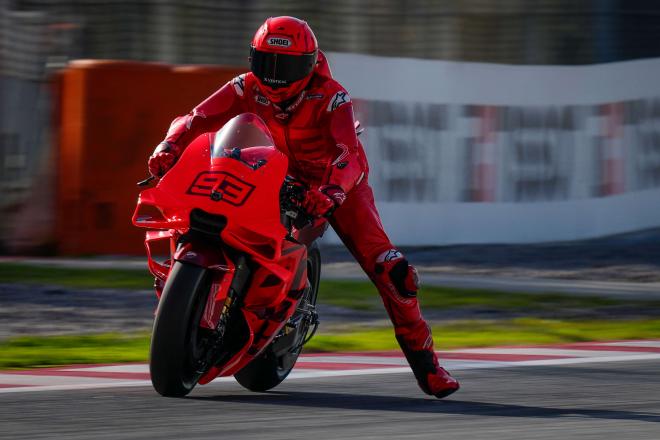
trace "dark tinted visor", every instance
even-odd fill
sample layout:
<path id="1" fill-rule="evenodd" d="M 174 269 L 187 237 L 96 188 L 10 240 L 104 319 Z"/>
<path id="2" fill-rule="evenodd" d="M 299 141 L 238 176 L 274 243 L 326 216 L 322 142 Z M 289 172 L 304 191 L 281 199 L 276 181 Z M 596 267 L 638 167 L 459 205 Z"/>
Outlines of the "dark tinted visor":
<path id="1" fill-rule="evenodd" d="M 287 87 L 294 82 L 302 79 L 309 75 L 313 70 L 317 60 L 317 53 L 298 55 L 281 54 L 259 51 L 252 47 L 251 50 L 251 70 L 255 76 L 265 84 L 273 88 Z"/>

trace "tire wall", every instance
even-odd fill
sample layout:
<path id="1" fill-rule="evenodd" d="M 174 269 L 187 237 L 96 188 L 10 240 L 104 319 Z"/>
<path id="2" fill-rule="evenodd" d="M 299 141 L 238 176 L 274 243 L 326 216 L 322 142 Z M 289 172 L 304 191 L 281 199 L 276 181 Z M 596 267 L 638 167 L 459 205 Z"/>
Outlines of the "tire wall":
<path id="1" fill-rule="evenodd" d="M 243 71 L 239 68 L 195 66 L 191 67 L 178 67 L 162 64 L 116 61 L 73 61 L 62 75 L 60 86 L 60 99 L 57 125 L 59 126 L 58 144 L 56 223 L 56 238 L 59 255 L 102 254 L 144 254 L 143 231 L 133 226 L 131 219 L 139 191 L 135 183 L 148 177 L 147 159 L 153 149 L 163 138 L 170 123 L 175 117 L 186 113 L 230 79 Z"/>

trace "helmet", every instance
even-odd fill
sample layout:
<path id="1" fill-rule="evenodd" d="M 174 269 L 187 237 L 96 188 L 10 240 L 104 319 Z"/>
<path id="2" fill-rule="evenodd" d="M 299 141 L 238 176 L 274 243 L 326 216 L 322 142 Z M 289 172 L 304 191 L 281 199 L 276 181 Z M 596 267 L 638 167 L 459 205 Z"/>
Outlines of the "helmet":
<path id="1" fill-rule="evenodd" d="M 318 55 L 318 44 L 315 36 L 308 24 L 304 21 L 293 17 L 282 16 L 268 18 L 257 31 L 252 41 L 249 61 L 252 72 L 262 93 L 273 102 L 282 102 L 294 97 L 305 88 L 314 71 Z"/>

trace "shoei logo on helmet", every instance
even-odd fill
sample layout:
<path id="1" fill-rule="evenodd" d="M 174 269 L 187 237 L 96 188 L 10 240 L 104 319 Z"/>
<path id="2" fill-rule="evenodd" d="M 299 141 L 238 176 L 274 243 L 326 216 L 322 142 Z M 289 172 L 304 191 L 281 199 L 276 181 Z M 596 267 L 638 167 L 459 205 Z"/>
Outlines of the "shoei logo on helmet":
<path id="1" fill-rule="evenodd" d="M 283 47 L 290 47 L 292 42 L 288 39 L 280 37 L 269 37 L 267 41 L 267 42 L 270 46 Z"/>

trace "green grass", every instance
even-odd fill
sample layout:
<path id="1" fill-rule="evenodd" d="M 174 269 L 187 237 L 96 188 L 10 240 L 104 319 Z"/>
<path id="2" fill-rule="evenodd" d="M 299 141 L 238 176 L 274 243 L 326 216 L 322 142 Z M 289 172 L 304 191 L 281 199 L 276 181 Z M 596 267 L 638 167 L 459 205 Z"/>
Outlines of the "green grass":
<path id="1" fill-rule="evenodd" d="M 28 336 L 12 338 L 0 343 L 0 368 L 19 368 L 40 366 L 126 362 L 139 362 L 147 360 L 149 345 L 149 336 L 145 334 L 132 335 L 114 334 L 101 334 L 97 335 L 49 336 Z"/>
<path id="2" fill-rule="evenodd" d="M 660 338 L 660 319 L 630 320 L 612 321 L 608 320 L 590 321 L 565 321 L 526 318 L 522 319 L 495 321 L 460 321 L 434 327 L 433 331 L 437 349 L 502 345 L 543 344 L 607 340 Z M 13 338 L 0 343 L 0 368 L 19 368 L 86 363 L 145 362 L 148 356 L 149 336 L 145 334 L 134 335 L 102 334 L 103 335 L 28 337 Z M 306 346 L 306 352 L 333 351 L 370 351 L 399 349 L 390 327 L 363 330 L 354 328 L 337 334 L 317 334 Z"/>
<path id="3" fill-rule="evenodd" d="M 499 345 L 546 344 L 607 340 L 660 338 L 660 319 L 628 320 L 615 321 L 607 320 L 574 321 L 560 320 L 547 320 L 532 318 L 520 318 L 509 320 L 487 321 L 480 320 L 458 321 L 432 327 L 437 349 L 449 349 L 463 347 L 478 347 Z M 306 346 L 307 350 L 322 351 L 372 351 L 398 349 L 391 328 L 377 328 L 334 334 L 321 334 L 314 337 Z"/>
<path id="4" fill-rule="evenodd" d="M 534 294 L 472 289 L 461 289 L 431 286 L 424 286 L 420 292 L 419 297 L 421 308 L 426 309 L 472 308 L 515 309 L 532 309 L 536 310 L 564 308 L 589 308 L 601 306 L 621 304 L 630 304 L 630 301 L 619 300 L 589 296 L 582 297 L 548 293 L 544 294 Z M 322 281 L 319 296 L 319 302 L 361 310 L 372 310 L 382 308 L 378 292 L 370 282 L 348 281 L 334 281 Z M 639 306 L 648 306 L 653 305 L 660 308 L 660 302 L 639 301 Z"/>
<path id="5" fill-rule="evenodd" d="M 11 263 L 2 263 L 0 267 L 0 283 L 14 283 L 55 285 L 64 287 L 83 288 L 150 289 L 153 284 L 153 277 L 145 270 L 117 269 L 84 269 L 37 266 Z"/>
<path id="6" fill-rule="evenodd" d="M 594 297 L 577 297 L 555 294 L 532 294 L 470 289 L 461 289 L 427 286 L 421 290 L 419 297 L 423 309 L 475 308 L 547 310 L 561 308 L 589 308 L 608 305 L 630 304 L 630 301 L 618 300 Z M 5 263 L 0 265 L 0 283 L 46 284 L 67 287 L 92 289 L 99 288 L 136 289 L 150 289 L 154 281 L 146 270 L 119 269 L 84 269 L 49 267 L 39 267 L 22 264 Z M 371 283 L 360 281 L 342 281 L 326 280 L 321 282 L 319 298 L 320 303 L 362 310 L 381 310 L 382 306 L 377 291 Z M 660 302 L 636 301 L 638 307 L 660 307 Z"/>
<path id="7" fill-rule="evenodd" d="M 525 319 L 486 321 L 482 320 L 449 322 L 433 329 L 437 347 L 441 349 L 495 345 L 630 339 L 660 338 L 660 319 L 596 320 L 584 321 Z M 82 363 L 104 363 L 146 361 L 148 353 L 149 336 L 145 334 L 130 335 L 104 334 L 102 335 L 29 337 L 14 338 L 0 342 L 0 368 L 15 368 Z M 439 308 L 444 309 L 477 308 L 527 310 L 558 310 L 570 308 L 593 308 L 601 306 L 624 304 L 633 305 L 642 310 L 646 307 L 660 307 L 660 302 L 640 301 L 635 302 L 591 297 L 572 297 L 568 295 L 511 293 L 469 289 L 453 289 L 437 287 L 425 287 L 419 295 L 423 309 Z M 78 269 L 32 266 L 23 264 L 5 263 L 0 265 L 0 283 L 27 283 L 91 289 L 95 288 L 150 289 L 152 284 L 152 277 L 145 270 L 105 269 Z M 398 349 L 391 329 L 354 326 L 335 331 L 332 335 L 321 333 L 315 336 L 306 347 L 306 351 L 361 351 Z M 383 309 L 376 289 L 369 282 L 343 281 L 323 281 L 318 302 L 362 310 Z"/>

